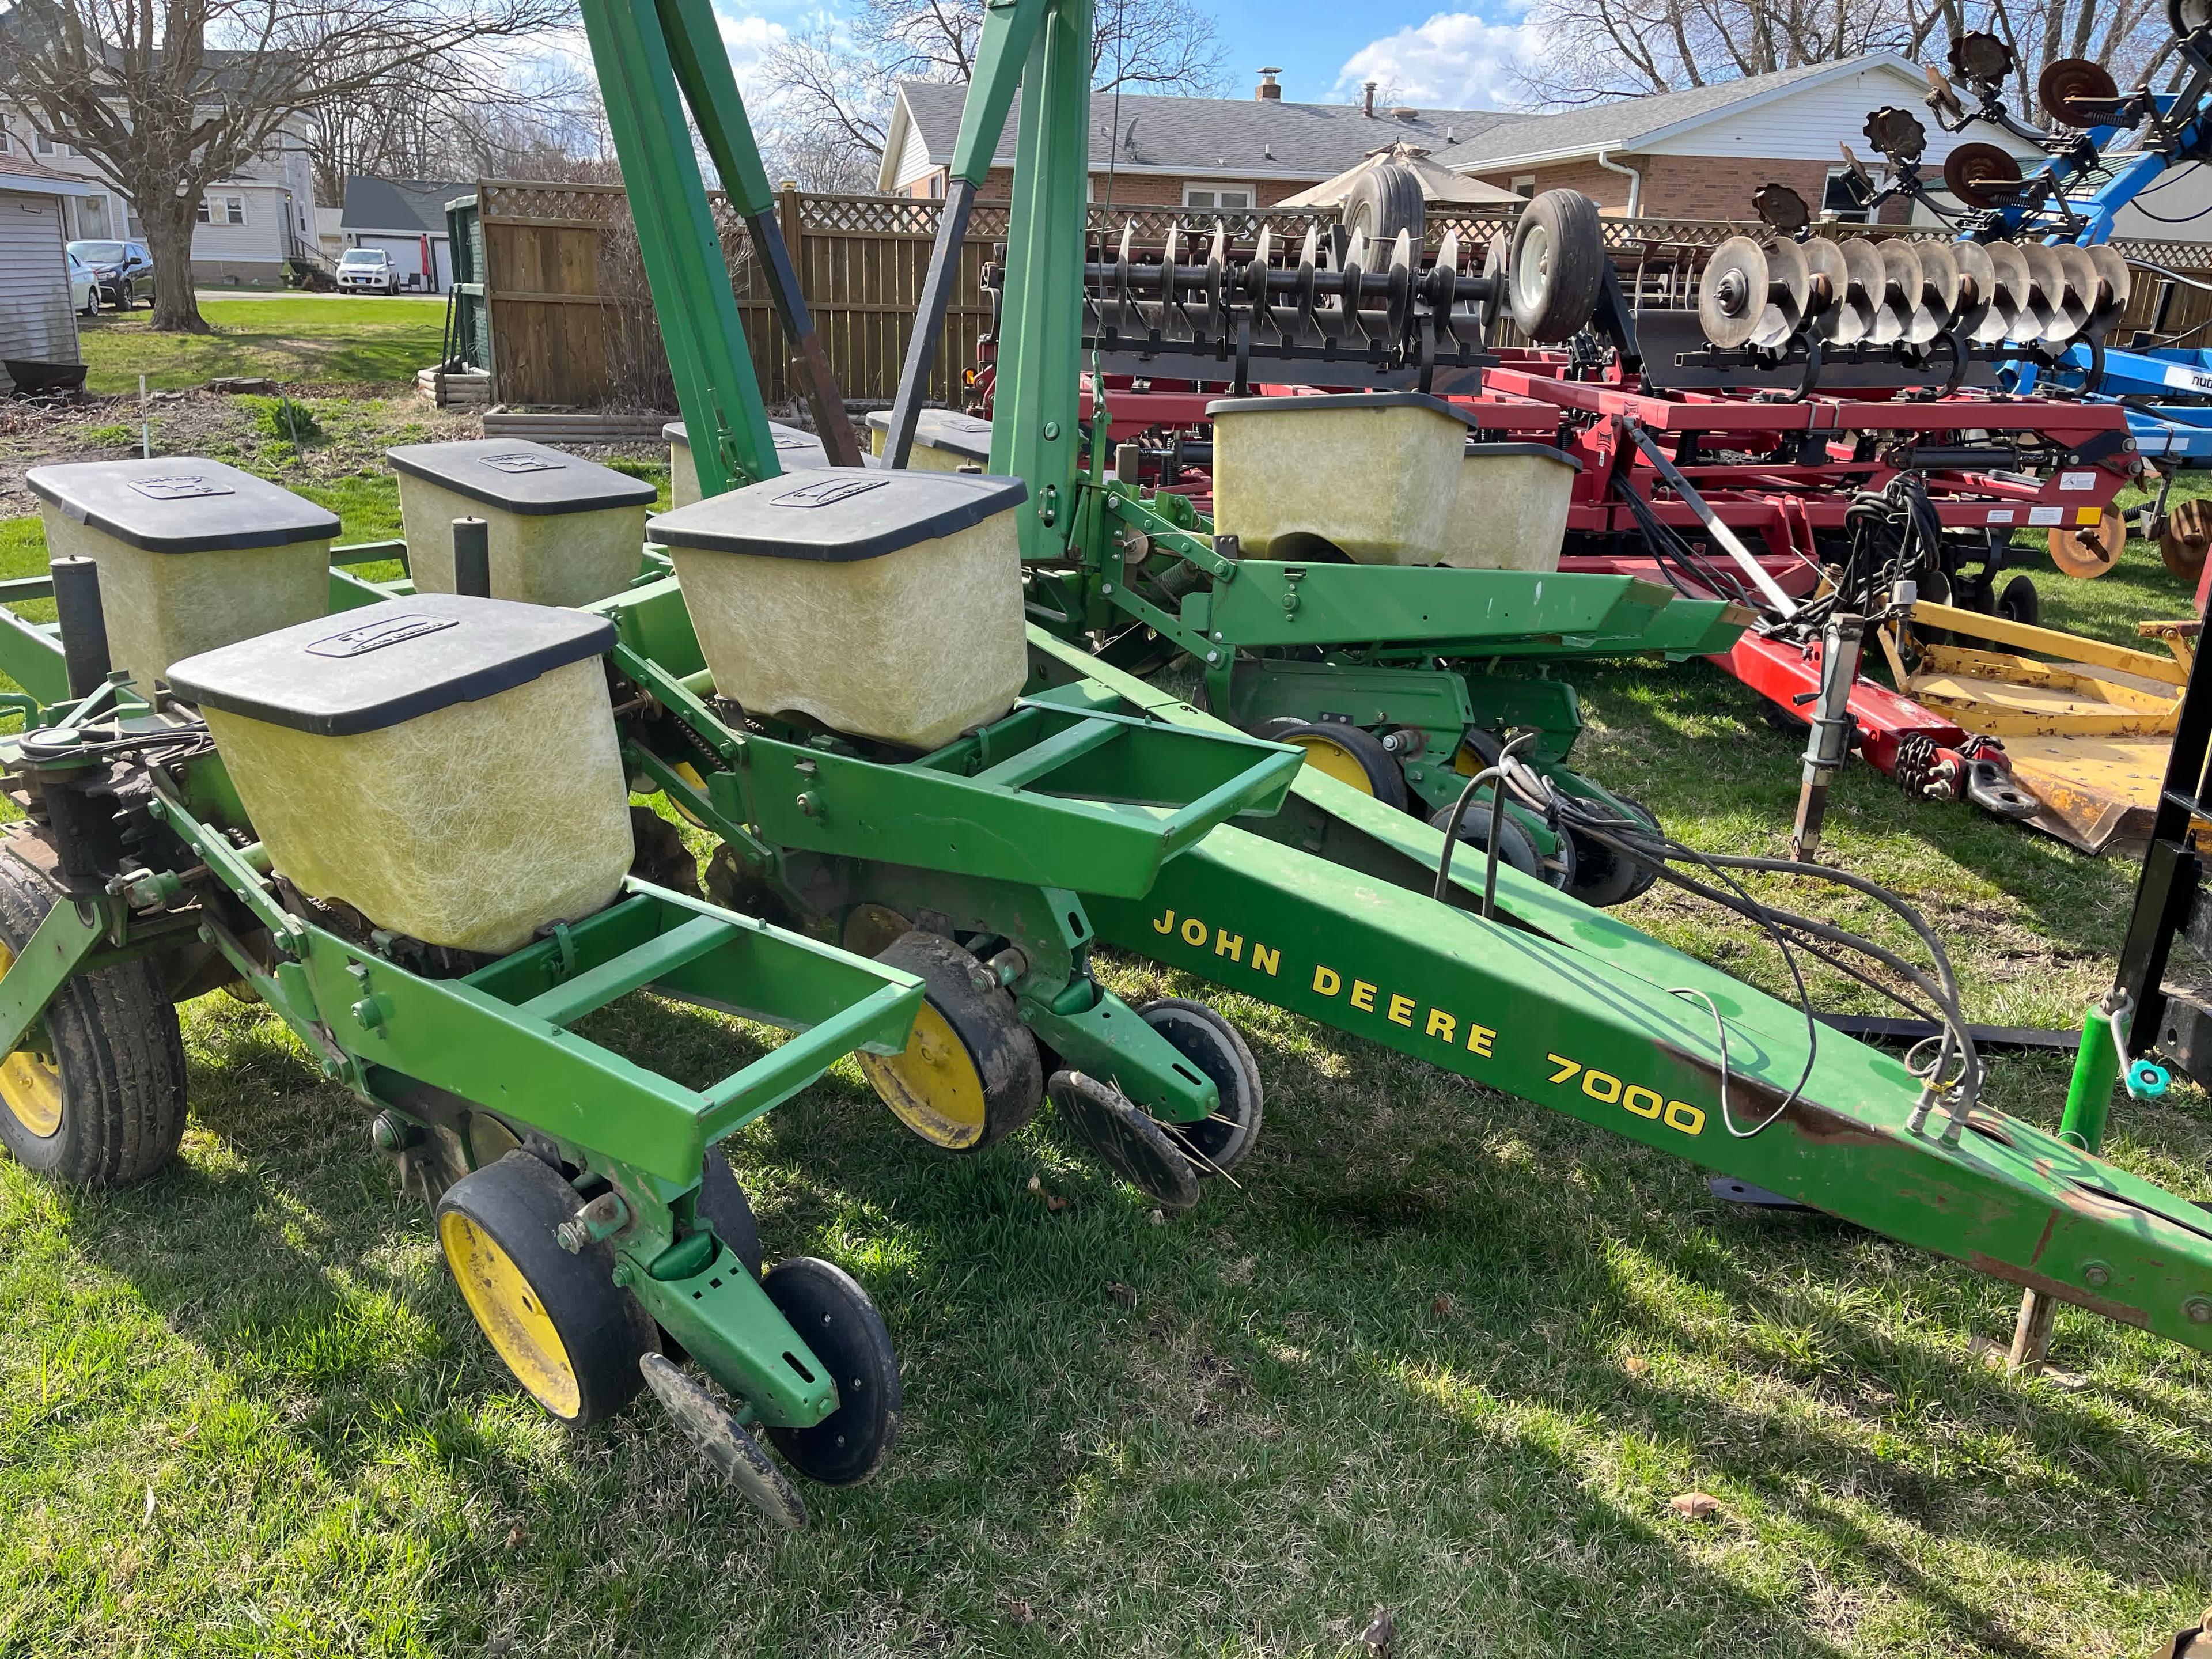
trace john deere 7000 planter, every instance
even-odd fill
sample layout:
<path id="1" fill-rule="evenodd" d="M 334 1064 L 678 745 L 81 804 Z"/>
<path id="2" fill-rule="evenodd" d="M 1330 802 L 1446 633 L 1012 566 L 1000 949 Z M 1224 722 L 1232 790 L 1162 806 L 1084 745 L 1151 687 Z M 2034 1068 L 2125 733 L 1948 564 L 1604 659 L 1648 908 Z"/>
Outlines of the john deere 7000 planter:
<path id="1" fill-rule="evenodd" d="M 852 468 L 781 477 L 750 383 L 684 356 L 703 315 L 725 363 L 745 361 L 677 97 L 675 64 L 703 86 L 684 0 L 586 5 L 708 499 L 660 520 L 638 582 L 578 612 L 477 597 L 511 580 L 472 521 L 453 531 L 453 596 L 328 571 L 316 615 L 264 635 L 266 583 L 218 592 L 234 555 L 286 546 L 319 568 L 332 525 L 289 521 L 242 540 L 247 481 L 207 463 L 126 464 L 110 479 L 53 481 L 50 533 L 108 538 L 0 600 L 54 592 L 64 623 L 0 627 L 0 663 L 28 693 L 0 758 L 29 816 L 0 849 L 1 1139 L 20 1160 L 65 1179 L 110 1182 L 149 1174 L 176 1146 L 185 1103 L 175 1002 L 225 984 L 261 997 L 376 1115 L 377 1139 L 437 1196 L 440 1237 L 472 1311 L 518 1378 L 559 1418 L 588 1423 L 646 1382 L 747 1495 L 787 1523 L 804 1512 L 754 1425 L 804 1474 L 849 1484 L 881 1463 L 901 1409 L 890 1339 L 859 1285 L 826 1264 L 787 1261 L 765 1274 L 744 1194 L 714 1146 L 852 1048 L 893 1111 L 939 1146 L 972 1151 L 1020 1127 L 1045 1098 L 1117 1171 L 1171 1206 L 1247 1153 L 1261 1124 L 1260 1078 L 1228 1022 L 1188 1000 L 1131 1009 L 1099 983 L 1091 958 L 1103 940 L 2112 1317 L 2212 1350 L 2212 1225 L 2202 1210 L 2093 1156 L 2114 1054 L 2090 1043 L 2061 1136 L 1979 1108 L 1980 1073 L 1938 946 L 1925 966 L 1891 958 L 1947 1018 L 1934 1061 L 1911 1070 L 1553 890 L 1431 830 L 1023 621 L 1016 528 L 1041 512 L 1102 512 L 1096 475 L 911 482 Z M 577 1035 L 591 1012 L 641 989 L 804 1030 L 706 1089 L 684 1088 Z M 702 901 L 678 859 L 633 874 L 626 794 L 653 788 L 720 840 Z M 1618 855 L 1658 865 L 1670 850 L 1640 822 L 1564 805 Z M 1050 15 L 1034 50 L 1088 65 L 1086 19 L 1076 7 Z M 184 515 L 167 550 L 149 552 L 146 514 L 166 505 Z M 1847 945 L 1813 919 L 1759 911 L 1776 929 Z M 744 131 L 734 100 L 701 126 L 711 146 Z M 560 465 L 497 453 L 495 471 Z M 176 605 L 193 571 L 217 580 Z"/>

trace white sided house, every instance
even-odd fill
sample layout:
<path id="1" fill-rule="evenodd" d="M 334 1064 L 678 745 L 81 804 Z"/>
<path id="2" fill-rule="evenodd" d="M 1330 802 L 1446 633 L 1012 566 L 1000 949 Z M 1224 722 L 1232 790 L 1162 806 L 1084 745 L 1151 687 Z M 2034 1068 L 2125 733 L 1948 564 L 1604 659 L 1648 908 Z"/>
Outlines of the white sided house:
<path id="1" fill-rule="evenodd" d="M 1841 146 L 1848 144 L 1878 182 L 1887 167 L 1863 131 L 1869 112 L 1887 105 L 1909 112 L 1921 121 L 1928 137 L 1920 175 L 1940 189 L 1942 163 L 1956 144 L 1973 140 L 1998 143 L 2032 166 L 2042 153 L 1999 130 L 1978 125 L 1955 137 L 1942 131 L 1925 106 L 1928 83 L 1923 71 L 1902 56 L 1877 53 L 1666 93 L 1599 103 L 1559 113 L 1520 115 L 1498 121 L 1433 159 L 1449 168 L 1528 196 L 1554 186 L 1580 190 L 1611 215 L 1711 221 L 1750 219 L 1752 194 L 1761 184 L 1778 181 L 1799 191 L 1817 216 L 1825 210 L 1847 222 L 1864 218 L 1849 187 Z M 1904 222 L 1905 203 L 1885 204 L 1883 220 Z"/>
<path id="2" fill-rule="evenodd" d="M 476 183 L 388 179 L 373 175 L 349 175 L 345 179 L 337 228 L 342 249 L 358 247 L 385 252 L 399 275 L 402 291 L 445 293 L 453 286 L 453 267 L 446 210 L 447 203 L 476 194 Z"/>
<path id="3" fill-rule="evenodd" d="M 10 362 L 71 364 L 82 362 L 65 252 L 67 207 L 82 201 L 90 187 L 65 175 L 37 167 L 20 157 L 0 157 L 0 393 L 14 389 L 14 381 L 4 366 Z"/>
<path id="4" fill-rule="evenodd" d="M 288 123 L 268 155 L 257 158 L 239 175 L 211 185 L 198 204 L 192 247 L 193 278 L 201 284 L 274 283 L 282 280 L 288 259 L 318 262 L 313 171 L 302 132 Z M 66 134 L 48 132 L 22 108 L 0 102 L 0 170 L 20 160 L 79 181 L 88 189 L 70 200 L 67 222 L 69 240 L 143 240 L 143 227 L 137 214 L 97 163 L 76 152 Z"/>

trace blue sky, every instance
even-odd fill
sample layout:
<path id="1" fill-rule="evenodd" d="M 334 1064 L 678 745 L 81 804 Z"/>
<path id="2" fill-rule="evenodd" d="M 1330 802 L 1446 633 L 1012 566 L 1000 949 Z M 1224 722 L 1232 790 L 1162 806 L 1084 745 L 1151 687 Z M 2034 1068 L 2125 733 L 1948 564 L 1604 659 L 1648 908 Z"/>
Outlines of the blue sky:
<path id="1" fill-rule="evenodd" d="M 1356 7 L 1336 0 L 1195 0 L 1213 14 L 1224 46 L 1229 89 L 1248 95 L 1261 65 L 1280 66 L 1285 98 L 1301 101 L 1351 101 L 1359 97 L 1361 82 L 1375 78 L 1402 100 L 1435 106 L 1501 108 L 1525 102 L 1511 73 L 1515 61 L 1540 48 L 1534 32 L 1520 21 L 1528 0 L 1477 0 L 1459 9 L 1438 9 L 1433 0 L 1373 0 Z M 715 0 L 733 60 L 750 97 L 750 61 L 787 29 L 803 27 L 810 18 L 840 10 L 836 0 Z"/>

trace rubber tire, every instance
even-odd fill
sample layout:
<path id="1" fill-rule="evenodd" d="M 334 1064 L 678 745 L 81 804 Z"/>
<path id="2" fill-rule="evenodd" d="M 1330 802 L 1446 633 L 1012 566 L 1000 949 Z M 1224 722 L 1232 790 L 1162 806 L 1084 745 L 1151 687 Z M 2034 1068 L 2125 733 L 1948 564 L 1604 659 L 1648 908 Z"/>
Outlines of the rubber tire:
<path id="1" fill-rule="evenodd" d="M 875 959 L 922 978 L 927 1002 L 946 1021 L 981 1079 L 985 1108 L 983 1127 L 975 1139 L 961 1146 L 949 1146 L 915 1130 L 922 1139 L 945 1150 L 966 1153 L 982 1151 L 1030 1123 L 1043 1098 L 1044 1071 L 1036 1040 L 1018 1018 L 1012 1000 L 970 954 L 942 935 L 916 930 L 905 933 Z M 861 1055 L 862 1072 L 883 1097 L 868 1063 L 877 1057 Z"/>
<path id="2" fill-rule="evenodd" d="M 896 1358 L 882 1318 L 863 1288 L 844 1270 L 820 1259 L 802 1257 L 781 1261 L 763 1279 L 763 1289 L 830 1371 L 839 1390 L 840 1404 L 828 1418 L 811 1427 L 769 1426 L 766 1435 L 789 1463 L 806 1478 L 834 1488 L 860 1485 L 878 1471 L 896 1440 L 902 1411 L 902 1391 Z"/>
<path id="3" fill-rule="evenodd" d="M 43 1016 L 61 1080 L 61 1118 L 53 1133 L 40 1138 L 6 1108 L 0 1106 L 0 1146 L 27 1170 L 70 1185 L 95 1189 L 125 1185 L 152 1175 L 174 1155 L 186 1121 L 186 1069 L 178 1018 L 153 959 L 143 958 L 72 977 L 54 994 Z M 0 852 L 0 939 L 20 953 L 56 900 L 54 893 L 17 860 Z"/>
<path id="4" fill-rule="evenodd" d="M 1498 816 L 1504 834 L 1499 857 L 1500 866 L 1511 867 L 1529 877 L 1549 883 L 1550 875 L 1530 839 L 1508 811 Z M 1463 847 L 1473 848 L 1479 857 L 1474 886 L 1480 887 L 1480 866 L 1487 855 L 1488 802 L 1472 803 L 1460 824 L 1459 839 Z M 1431 826 L 1443 832 L 1449 823 L 1452 806 L 1440 807 L 1430 819 Z M 1454 880 L 1464 882 L 1468 875 L 1462 864 L 1462 854 L 1455 854 L 1453 861 Z"/>
<path id="5" fill-rule="evenodd" d="M 1201 1178 L 1233 1170 L 1249 1155 L 1259 1135 L 1264 1115 L 1264 1093 L 1255 1060 L 1239 1030 L 1224 1017 L 1203 1003 L 1180 998 L 1161 998 L 1139 1008 L 1139 1015 L 1213 1083 L 1221 1095 L 1226 1123 L 1212 1121 L 1187 1124 L 1161 1123 L 1171 1136 L 1187 1142 L 1203 1156 L 1191 1162 Z"/>
<path id="6" fill-rule="evenodd" d="M 2028 626 L 2039 626 L 2040 615 L 2039 595 L 2033 580 L 2027 574 L 2014 575 L 2006 585 L 1996 599 L 1995 615 Z"/>
<path id="7" fill-rule="evenodd" d="M 1302 722 L 1279 734 L 1274 740 L 1304 744 L 1305 738 L 1332 744 L 1348 757 L 1364 776 L 1369 787 L 1364 791 L 1380 802 L 1401 811 L 1409 810 L 1410 796 L 1401 768 L 1378 737 L 1361 727 L 1338 722 Z"/>
<path id="8" fill-rule="evenodd" d="M 756 1218 L 748 1200 L 720 1146 L 709 1146 L 703 1158 L 701 1187 L 696 1206 L 698 1213 L 711 1225 L 718 1239 L 739 1258 L 757 1279 L 763 1273 L 763 1255 Z"/>
<path id="9" fill-rule="evenodd" d="M 635 1297 L 613 1285 L 614 1251 L 606 1243 L 593 1243 L 573 1256 L 560 1248 L 555 1231 L 582 1208 L 580 1199 L 562 1174 L 527 1151 L 517 1151 L 453 1183 L 436 1207 L 441 1255 L 446 1253 L 443 1226 L 449 1213 L 471 1220 L 507 1255 L 540 1304 L 564 1349 L 578 1385 L 579 1407 L 572 1417 L 546 1407 L 549 1414 L 574 1428 L 586 1428 L 605 1421 L 625 1407 L 643 1385 L 639 1360 L 656 1346 L 654 1323 Z"/>
<path id="10" fill-rule="evenodd" d="M 1307 723 L 1293 716 L 1275 716 L 1258 722 L 1249 729 L 1249 735 L 1271 742 L 1286 742 L 1285 733 L 1300 728 Z"/>
<path id="11" fill-rule="evenodd" d="M 1600 295 L 1607 259 L 1601 219 L 1595 203 L 1577 191 L 1551 190 L 1536 196 L 1522 211 L 1515 227 L 1508 269 L 1513 319 L 1523 333 L 1540 343 L 1563 343 L 1588 323 Z M 1533 295 L 1525 289 L 1537 276 L 1535 262 L 1526 248 L 1533 232 L 1540 229 L 1546 240 L 1541 292 Z"/>
<path id="12" fill-rule="evenodd" d="M 1657 878 L 1644 867 L 1618 854 L 1595 840 L 1580 835 L 1571 829 L 1568 833 L 1577 848 L 1577 882 L 1567 890 L 1571 895 L 1595 908 L 1610 908 L 1646 892 Z M 1657 830 L 1657 819 L 1648 809 L 1629 798 L 1615 795 L 1614 799 Z"/>
<path id="13" fill-rule="evenodd" d="M 1426 203 L 1419 174 L 1410 167 L 1392 163 L 1370 168 L 1356 179 L 1340 204 L 1340 222 L 1347 235 L 1361 229 L 1366 233 L 1370 268 L 1380 269 L 1388 264 L 1389 251 L 1401 229 L 1407 231 L 1418 263 L 1425 230 Z"/>

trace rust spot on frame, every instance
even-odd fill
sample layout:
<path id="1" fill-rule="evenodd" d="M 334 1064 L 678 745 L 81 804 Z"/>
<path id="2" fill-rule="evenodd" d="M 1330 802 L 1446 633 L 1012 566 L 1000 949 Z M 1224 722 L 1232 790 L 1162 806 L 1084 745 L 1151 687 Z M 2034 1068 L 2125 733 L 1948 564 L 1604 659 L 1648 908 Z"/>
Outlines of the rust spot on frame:
<path id="1" fill-rule="evenodd" d="M 2146 1312 L 2131 1305 L 2096 1296 L 2079 1287 L 1975 1251 L 1965 1258 L 1968 1265 L 1979 1272 L 2033 1289 L 2047 1297 L 2076 1305 L 2121 1323 L 2148 1329 L 2149 1321 Z"/>

